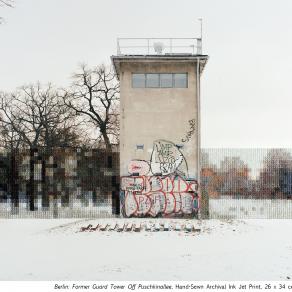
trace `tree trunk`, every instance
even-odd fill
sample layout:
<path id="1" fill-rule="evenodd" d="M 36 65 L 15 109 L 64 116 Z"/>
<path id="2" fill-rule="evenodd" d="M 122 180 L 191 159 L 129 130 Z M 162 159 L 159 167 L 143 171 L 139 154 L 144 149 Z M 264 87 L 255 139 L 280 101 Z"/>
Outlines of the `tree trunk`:
<path id="1" fill-rule="evenodd" d="M 18 152 L 13 149 L 11 151 L 11 173 L 10 178 L 11 184 L 11 201 L 12 209 L 13 213 L 15 211 L 17 212 L 19 205 L 18 186 L 18 174 L 16 157 L 17 153 Z"/>
<path id="2" fill-rule="evenodd" d="M 108 136 L 106 130 L 102 130 L 101 128 L 101 133 L 103 137 L 105 144 L 106 149 L 108 153 L 111 153 L 112 151 L 112 146 L 111 144 Z"/>
<path id="3" fill-rule="evenodd" d="M 28 191 L 29 205 L 29 209 L 30 211 L 34 211 L 35 210 L 34 201 L 34 149 L 32 148 L 30 148 L 30 176 L 28 186 Z"/>
<path id="4" fill-rule="evenodd" d="M 47 183 L 46 170 L 46 164 L 47 152 L 46 150 L 43 154 L 42 161 L 42 203 L 41 207 L 44 208 L 49 208 L 49 200 Z"/>

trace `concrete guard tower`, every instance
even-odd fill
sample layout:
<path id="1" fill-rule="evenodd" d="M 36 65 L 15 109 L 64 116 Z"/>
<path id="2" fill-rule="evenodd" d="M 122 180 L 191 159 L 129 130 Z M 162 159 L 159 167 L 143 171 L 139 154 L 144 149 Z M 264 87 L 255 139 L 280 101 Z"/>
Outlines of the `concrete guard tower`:
<path id="1" fill-rule="evenodd" d="M 200 78 L 208 59 L 207 55 L 202 54 L 202 38 L 162 38 L 132 39 L 118 38 L 117 43 L 117 55 L 111 57 L 113 65 L 120 83 L 120 165 L 121 187 L 120 194 L 121 214 L 125 217 L 206 217 L 208 213 L 208 201 L 200 192 Z"/>

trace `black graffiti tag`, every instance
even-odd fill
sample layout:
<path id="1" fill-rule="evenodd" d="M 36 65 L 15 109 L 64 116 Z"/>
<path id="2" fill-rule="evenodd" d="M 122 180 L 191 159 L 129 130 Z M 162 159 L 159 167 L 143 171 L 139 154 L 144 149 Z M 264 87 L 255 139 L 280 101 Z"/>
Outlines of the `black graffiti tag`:
<path id="1" fill-rule="evenodd" d="M 152 152 L 150 161 L 151 171 L 153 174 L 158 174 L 167 175 L 176 171 L 183 161 L 186 163 L 182 153 L 174 143 L 164 140 L 157 140 L 155 141 L 154 142 L 153 150 Z"/>
<path id="2" fill-rule="evenodd" d="M 188 142 L 191 138 L 195 132 L 195 119 L 193 119 L 189 120 L 189 122 L 190 129 L 187 133 L 185 138 L 181 139 L 182 142 Z"/>
<path id="3" fill-rule="evenodd" d="M 158 157 L 160 163 L 160 167 L 162 172 L 172 172 L 175 167 L 175 163 L 176 159 L 175 159 L 173 151 L 171 149 L 174 147 L 172 146 L 174 145 L 165 143 L 165 144 L 159 142 L 156 146 Z"/>

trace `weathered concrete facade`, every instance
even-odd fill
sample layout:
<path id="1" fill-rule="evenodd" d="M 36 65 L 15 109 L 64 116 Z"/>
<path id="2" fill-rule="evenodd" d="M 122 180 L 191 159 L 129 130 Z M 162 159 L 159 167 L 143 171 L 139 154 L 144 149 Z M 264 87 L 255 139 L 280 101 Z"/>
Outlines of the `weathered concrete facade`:
<path id="1" fill-rule="evenodd" d="M 121 188 L 121 196 L 122 210 L 125 216 L 191 215 L 197 212 L 199 207 L 198 188 L 199 170 L 200 136 L 199 129 L 200 125 L 199 84 L 200 77 L 208 56 L 186 55 L 159 55 L 157 56 L 116 56 L 112 57 L 113 62 L 120 81 L 121 98 L 120 160 Z M 132 82 L 132 75 L 139 73 L 148 74 L 187 73 L 187 88 L 134 88 Z"/>

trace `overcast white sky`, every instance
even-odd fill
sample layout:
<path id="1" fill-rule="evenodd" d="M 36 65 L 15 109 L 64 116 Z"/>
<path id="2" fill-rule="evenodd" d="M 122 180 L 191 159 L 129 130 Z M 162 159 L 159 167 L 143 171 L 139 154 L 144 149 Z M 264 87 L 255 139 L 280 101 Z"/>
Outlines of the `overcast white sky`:
<path id="1" fill-rule="evenodd" d="M 70 81 L 70 76 L 80 62 L 85 62 L 92 66 L 102 62 L 110 64 L 110 55 L 116 53 L 116 37 L 199 37 L 199 26 L 196 18 L 202 17 L 204 21 L 204 38 L 203 45 L 204 53 L 211 56 L 204 72 L 202 82 L 202 147 L 292 147 L 292 136 L 290 128 L 292 124 L 292 96 L 291 92 L 292 80 L 292 1 L 277 0 L 178 0 L 122 0 L 15 0 L 15 9 L 0 7 L 0 15 L 5 16 L 6 23 L 0 26 L 0 90 L 12 90 L 18 86 L 39 80 L 43 83 L 52 82 L 58 86 L 66 86 Z"/>

